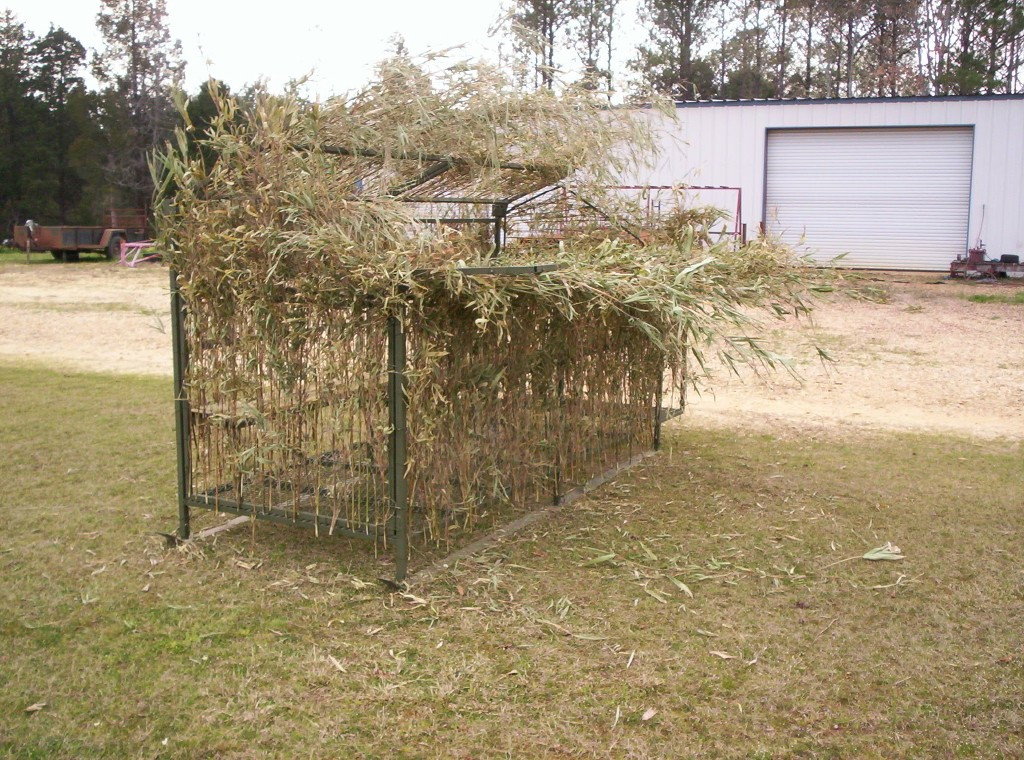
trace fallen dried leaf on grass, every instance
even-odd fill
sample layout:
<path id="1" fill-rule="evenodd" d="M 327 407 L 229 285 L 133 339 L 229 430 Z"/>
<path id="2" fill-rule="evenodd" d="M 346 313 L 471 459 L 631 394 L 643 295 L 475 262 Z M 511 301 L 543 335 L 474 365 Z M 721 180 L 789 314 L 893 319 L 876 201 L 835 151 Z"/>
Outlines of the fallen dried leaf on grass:
<path id="1" fill-rule="evenodd" d="M 897 561 L 905 558 L 899 547 L 887 541 L 886 544 L 871 550 L 863 555 L 863 559 L 874 561 Z"/>
<path id="2" fill-rule="evenodd" d="M 39 711 L 43 709 L 47 706 L 47 702 L 38 702 L 31 705 L 25 709 L 25 713 L 34 713 Z"/>
<path id="3" fill-rule="evenodd" d="M 894 583 L 876 585 L 869 587 L 872 590 L 879 590 L 891 588 L 897 588 L 902 587 L 914 582 L 913 580 L 909 579 L 904 574 L 900 574 Z"/>
<path id="4" fill-rule="evenodd" d="M 694 596 L 691 590 L 688 585 L 676 578 L 668 574 L 667 578 L 681 591 L 688 597 L 692 599 Z"/>
<path id="5" fill-rule="evenodd" d="M 826 565 L 820 569 L 823 570 L 834 566 L 840 564 L 858 559 L 863 559 L 871 561 L 897 561 L 905 558 L 900 548 L 890 542 L 886 542 L 886 544 L 871 550 L 862 555 L 858 556 L 849 557 L 835 561 Z"/>
<path id="6" fill-rule="evenodd" d="M 714 656 L 718 657 L 724 660 L 736 659 L 735 656 L 722 651 L 715 650 L 711 650 L 709 653 Z"/>
<path id="7" fill-rule="evenodd" d="M 659 711 L 655 708 L 649 708 L 642 714 L 641 720 L 646 722 L 652 719 Z"/>
<path id="8" fill-rule="evenodd" d="M 580 567 L 589 567 L 594 566 L 612 561 L 616 556 L 616 553 L 608 553 L 581 563 Z"/>
<path id="9" fill-rule="evenodd" d="M 665 604 L 668 602 L 668 598 L 662 593 L 649 588 L 644 585 L 643 589 L 648 595 L 655 599 L 660 603 Z"/>
<path id="10" fill-rule="evenodd" d="M 575 633 L 567 628 L 553 621 L 541 618 L 537 618 L 537 622 L 544 624 L 567 636 L 581 640 L 592 641 L 599 641 L 608 640 L 607 636 L 583 633 Z"/>

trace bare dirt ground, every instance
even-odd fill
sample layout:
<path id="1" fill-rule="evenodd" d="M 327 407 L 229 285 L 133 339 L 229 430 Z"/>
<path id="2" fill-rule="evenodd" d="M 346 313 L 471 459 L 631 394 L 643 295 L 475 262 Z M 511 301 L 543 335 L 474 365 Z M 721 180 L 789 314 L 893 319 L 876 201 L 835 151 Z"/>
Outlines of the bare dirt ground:
<path id="1" fill-rule="evenodd" d="M 989 284 L 948 280 L 937 274 L 867 273 L 863 285 L 879 289 L 885 295 L 883 303 L 852 299 L 844 294 L 831 296 L 816 308 L 812 318 L 769 324 L 768 332 L 779 353 L 789 357 L 801 378 L 797 381 L 785 373 L 762 379 L 750 372 L 737 379 L 720 372 L 712 392 L 689 398 L 688 413 L 692 423 L 716 426 L 756 426 L 777 429 L 819 426 L 946 432 L 975 437 L 1024 439 L 1024 306 L 1001 303 L 975 303 L 966 298 L 976 294 L 1011 296 L 1022 288 L 1019 283 Z M 819 360 L 815 346 L 825 349 L 837 362 L 828 365 Z"/>
<path id="2" fill-rule="evenodd" d="M 169 375 L 172 369 L 169 324 L 169 283 L 167 270 L 156 265 L 132 269 L 104 262 L 83 262 L 75 264 L 52 264 L 47 262 L 24 265 L 0 265 L 0 359 L 40 362 L 62 368 L 134 374 Z"/>
<path id="3" fill-rule="evenodd" d="M 1018 305 L 969 302 L 970 294 L 1010 294 L 1017 292 L 1021 285 L 950 282 L 939 275 L 873 274 L 865 284 L 880 288 L 888 296 L 882 304 L 835 295 L 820 305 L 812 320 L 768 323 L 770 337 L 781 354 L 789 356 L 801 377 L 800 382 L 782 373 L 762 380 L 749 372 L 739 379 L 720 373 L 711 392 L 689 398 L 688 424 L 753 427 L 798 431 L 810 427 L 891 429 L 946 432 L 976 437 L 1024 439 L 1024 308 Z M 171 371 L 167 271 L 158 265 L 131 270 L 110 263 L 84 263 L 68 265 L 0 265 L 0 360 L 26 360 L 62 368 L 134 374 L 169 375 Z M 827 350 L 838 362 L 827 367 L 818 360 L 815 345 Z"/>

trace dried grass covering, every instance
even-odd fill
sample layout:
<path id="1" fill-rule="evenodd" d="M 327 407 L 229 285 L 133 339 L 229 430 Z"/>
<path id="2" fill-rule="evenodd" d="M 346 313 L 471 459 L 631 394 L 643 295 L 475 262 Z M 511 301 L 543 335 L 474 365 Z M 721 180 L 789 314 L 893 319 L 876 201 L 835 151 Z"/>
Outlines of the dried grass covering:
<path id="1" fill-rule="evenodd" d="M 751 307 L 779 314 L 803 310 L 810 277 L 789 252 L 764 241 L 739 249 L 728 243 L 711 244 L 696 225 L 673 222 L 647 245 L 584 233 L 558 241 L 523 238 L 493 259 L 490 226 L 422 223 L 416 217 L 490 215 L 493 201 L 516 199 L 561 180 L 590 202 L 620 209 L 622 201 L 601 195 L 617 170 L 652 150 L 645 121 L 624 110 L 608 111 L 586 90 L 524 92 L 492 68 L 461 64 L 428 74 L 405 58 L 381 65 L 378 81 L 352 96 L 314 105 L 289 95 L 259 94 L 248 104 L 218 96 L 220 115 L 203 141 L 213 166 L 190 154 L 184 132 L 155 162 L 165 201 L 157 221 L 187 309 L 189 360 L 185 389 L 192 410 L 190 490 L 215 506 L 230 498 L 279 515 L 327 514 L 335 526 L 378 537 L 392 515 L 386 494 L 387 416 L 386 324 L 389 315 L 400 315 L 409 338 L 409 478 L 411 503 L 425 541 L 444 541 L 498 505 L 547 500 L 651 445 L 660 394 L 701 376 L 707 350 L 719 351 L 727 361 L 775 365 L 776 358 L 751 337 Z M 533 277 L 466 276 L 462 265 L 536 262 L 557 262 L 559 270 Z M 466 199 L 460 204 L 438 204 L 437 197 Z M 515 223 L 530 225 L 528 204 Z"/>

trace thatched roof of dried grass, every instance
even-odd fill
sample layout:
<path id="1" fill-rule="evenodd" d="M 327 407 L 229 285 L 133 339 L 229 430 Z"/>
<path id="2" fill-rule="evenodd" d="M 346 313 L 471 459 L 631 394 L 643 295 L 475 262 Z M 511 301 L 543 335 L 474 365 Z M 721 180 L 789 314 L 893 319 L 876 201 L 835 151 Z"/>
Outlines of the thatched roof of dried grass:
<path id="1" fill-rule="evenodd" d="M 706 346 L 713 345 L 727 363 L 775 364 L 778 359 L 750 334 L 756 326 L 750 307 L 779 315 L 803 310 L 812 276 L 789 251 L 763 240 L 739 249 L 727 242 L 709 246 L 684 228 L 653 246 L 631 245 L 614 240 L 578 245 L 566 240 L 557 251 L 536 252 L 521 246 L 497 264 L 555 260 L 559 271 L 530 278 L 466 277 L 459 267 L 486 261 L 492 252 L 477 231 L 417 223 L 416 201 L 462 198 L 482 205 L 517 198 L 561 180 L 596 199 L 626 165 L 652 158 L 654 143 L 646 120 L 625 109 L 607 109 L 598 94 L 581 89 L 525 91 L 491 66 L 461 63 L 429 73 L 406 58 L 381 63 L 376 81 L 354 94 L 313 105 L 293 95 L 258 94 L 248 103 L 216 93 L 219 115 L 201 142 L 216 159 L 211 167 L 190 152 L 183 132 L 155 163 L 164 200 L 158 218 L 160 235 L 187 299 L 201 299 L 228 319 L 239 309 L 257 308 L 286 321 L 294 309 L 329 310 L 373 302 L 382 308 L 399 299 L 417 319 L 439 292 L 477 312 L 480 329 L 502 331 L 521 297 L 539 299 L 570 318 L 580 312 L 599 313 L 637 329 L 662 351 L 669 367 L 681 367 L 688 355 L 702 368 Z"/>

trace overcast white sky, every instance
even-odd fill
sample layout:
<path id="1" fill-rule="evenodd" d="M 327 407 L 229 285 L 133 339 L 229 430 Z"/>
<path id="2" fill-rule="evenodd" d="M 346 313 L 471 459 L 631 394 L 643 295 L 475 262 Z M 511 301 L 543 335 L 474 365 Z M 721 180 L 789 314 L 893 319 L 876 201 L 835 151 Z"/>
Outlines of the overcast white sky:
<path id="1" fill-rule="evenodd" d="M 167 0 L 170 33 L 181 42 L 187 63 L 186 87 L 192 93 L 209 75 L 221 79 L 234 89 L 265 77 L 273 88 L 313 71 L 309 95 L 329 96 L 359 86 L 369 78 L 373 63 L 385 56 L 389 41 L 396 33 L 402 36 L 413 54 L 466 44 L 462 57 L 497 57 L 499 45 L 509 45 L 507 40 L 488 38 L 488 32 L 502 13 L 502 0 L 248 0 Z M 91 50 L 101 45 L 94 21 L 100 6 L 98 0 L 0 0 L 0 8 L 9 8 L 35 35 L 45 34 L 51 23 L 63 27 Z M 616 44 L 625 54 L 634 44 L 622 34 Z M 619 25 L 625 31 L 634 24 L 630 7 Z"/>
<path id="2" fill-rule="evenodd" d="M 193 91 L 210 75 L 236 88 L 264 77 L 275 87 L 314 71 L 313 91 L 325 95 L 345 91 L 366 81 L 374 62 L 385 56 L 391 36 L 401 34 L 412 52 L 435 50 L 466 43 L 468 55 L 478 56 L 497 49 L 499 41 L 487 38 L 487 31 L 500 16 L 501 0 L 278 0 L 274 2 L 231 0 L 166 0 L 171 34 L 181 41 L 187 65 L 187 89 Z M 91 50 L 102 43 L 94 23 L 101 3 L 89 0 L 0 0 L 0 7 L 9 8 L 34 34 L 44 35 L 51 23 L 63 27 Z"/>

